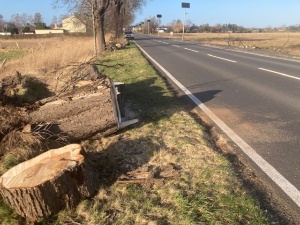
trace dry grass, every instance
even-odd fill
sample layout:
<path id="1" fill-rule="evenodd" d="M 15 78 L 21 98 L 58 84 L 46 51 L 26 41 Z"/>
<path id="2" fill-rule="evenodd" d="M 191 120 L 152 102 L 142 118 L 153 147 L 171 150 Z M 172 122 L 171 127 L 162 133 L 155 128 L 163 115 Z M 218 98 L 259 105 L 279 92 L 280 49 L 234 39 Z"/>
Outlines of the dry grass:
<path id="1" fill-rule="evenodd" d="M 213 44 L 227 46 L 237 46 L 243 48 L 255 48 L 268 50 L 273 51 L 293 54 L 300 55 L 300 33 L 285 33 L 278 32 L 274 33 L 221 33 L 191 33 L 185 34 L 185 40 L 197 41 L 203 44 Z M 181 34 L 174 34 L 174 38 L 181 38 Z"/>
<path id="2" fill-rule="evenodd" d="M 41 39 L 34 39 L 18 40 L 14 41 L 10 40 L 1 40 L 4 49 L 1 50 L 1 54 L 8 54 L 13 51 L 21 51 L 27 53 L 22 56 L 14 60 L 15 59 L 8 60 L 4 66 L 0 70 L 0 78 L 4 76 L 11 75 L 17 70 L 22 74 L 33 74 L 38 77 L 43 77 L 48 75 L 48 73 L 57 69 L 73 63 L 85 62 L 93 57 L 93 38 L 89 37 L 69 37 L 64 36 L 60 37 Z M 19 49 L 16 44 L 16 43 L 18 43 Z"/>

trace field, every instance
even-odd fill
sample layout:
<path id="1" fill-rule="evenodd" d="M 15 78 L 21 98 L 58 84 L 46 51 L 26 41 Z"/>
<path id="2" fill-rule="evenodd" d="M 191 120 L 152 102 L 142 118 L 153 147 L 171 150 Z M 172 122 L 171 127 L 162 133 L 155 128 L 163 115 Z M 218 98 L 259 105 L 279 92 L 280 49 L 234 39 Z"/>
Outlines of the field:
<path id="1" fill-rule="evenodd" d="M 280 214 L 274 214 L 252 186 L 245 186 L 242 177 L 245 168 L 236 161 L 238 167 L 234 166 L 230 160 L 233 153 L 222 138 L 212 137 L 210 128 L 204 125 L 198 115 L 189 104 L 181 102 L 176 96 L 170 86 L 156 72 L 143 57 L 135 46 L 132 44 L 125 49 L 102 54 L 95 62 L 100 72 L 107 75 L 114 80 L 125 83 L 127 103 L 136 116 L 140 119 L 139 123 L 108 137 L 82 141 L 81 144 L 85 150 L 100 153 L 98 164 L 103 180 L 103 186 L 99 187 L 99 192 L 94 198 L 82 201 L 77 208 L 61 211 L 56 217 L 41 220 L 39 224 L 285 224 Z M 13 73 L 16 69 L 23 74 L 31 74 L 49 85 L 49 89 L 55 90 L 55 81 L 71 74 L 57 72 L 69 65 L 74 65 L 91 60 L 93 53 L 93 43 L 92 38 L 83 37 L 75 38 L 54 38 L 32 41 L 26 40 L 18 42 L 19 48 L 11 41 L 1 41 L 4 47 L 1 51 L 2 58 L 9 58 L 5 64 L 0 70 L 0 78 Z M 26 222 L 10 210 L 0 199 L 0 224 L 25 224 Z M 0 174 L 25 158 L 16 160 L 14 155 L 0 157 Z M 121 178 L 130 177 L 128 173 L 138 178 L 123 182 Z M 144 178 L 144 171 L 153 171 L 153 176 Z M 158 172 L 166 177 L 159 180 L 155 174 Z M 246 183 L 250 184 L 258 179 L 252 174 L 252 179 Z M 125 169 L 131 168 L 127 174 L 121 172 Z M 227 152 L 221 152 L 227 148 Z"/>
<path id="2" fill-rule="evenodd" d="M 82 37 L 78 38 L 74 37 L 57 37 L 53 38 L 35 39 L 13 40 L 0 40 L 0 67 L 4 59 L 7 59 L 6 63 L 2 67 L 0 71 L 0 78 L 4 76 L 14 74 L 16 70 L 23 74 L 33 74 L 40 77 L 47 78 L 47 74 L 67 65 L 82 63 L 90 60 L 93 56 L 93 40 L 89 37 Z"/>
<path id="3" fill-rule="evenodd" d="M 190 40 L 199 42 L 203 44 L 209 44 L 225 46 L 233 46 L 242 48 L 253 49 L 260 49 L 267 50 L 273 52 L 287 53 L 291 54 L 300 55 L 300 33 L 295 33 L 276 32 L 272 33 L 194 33 L 185 33 L 185 40 Z M 173 36 L 176 38 L 181 38 L 183 34 L 174 34 Z M 169 36 L 166 33 L 165 36 Z"/>

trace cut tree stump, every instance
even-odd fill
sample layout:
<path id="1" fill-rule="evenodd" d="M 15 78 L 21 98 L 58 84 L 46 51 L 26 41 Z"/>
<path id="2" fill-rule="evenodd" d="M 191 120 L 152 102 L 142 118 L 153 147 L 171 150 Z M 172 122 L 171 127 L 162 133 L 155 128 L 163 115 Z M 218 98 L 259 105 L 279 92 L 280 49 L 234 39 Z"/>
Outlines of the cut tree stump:
<path id="1" fill-rule="evenodd" d="M 90 160 L 84 156 L 85 154 L 80 145 L 76 144 L 72 144 L 61 148 L 52 150 L 42 154 L 37 157 L 22 163 L 8 170 L 0 179 L 0 193 L 5 201 L 11 208 L 15 209 L 18 214 L 33 221 L 56 214 L 62 209 L 76 206 L 80 200 L 93 196 L 96 192 L 99 185 L 96 172 L 91 165 Z"/>

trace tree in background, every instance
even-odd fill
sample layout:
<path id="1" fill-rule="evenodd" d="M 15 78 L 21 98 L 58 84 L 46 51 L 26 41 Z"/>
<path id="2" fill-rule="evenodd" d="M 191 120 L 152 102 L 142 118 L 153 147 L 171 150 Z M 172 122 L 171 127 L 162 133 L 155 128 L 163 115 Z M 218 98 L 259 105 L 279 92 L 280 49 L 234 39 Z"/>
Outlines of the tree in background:
<path id="1" fill-rule="evenodd" d="M 182 21 L 178 19 L 179 20 L 173 20 L 171 23 L 172 28 L 175 33 L 177 33 L 181 31 L 182 31 L 183 27 L 183 25 Z"/>
<path id="2" fill-rule="evenodd" d="M 57 26 L 57 22 L 58 20 L 56 16 L 53 16 L 52 21 L 49 27 L 52 29 L 53 29 Z"/>
<path id="3" fill-rule="evenodd" d="M 140 10 L 143 5 L 146 4 L 147 0 L 113 0 L 111 7 L 110 17 L 111 19 L 111 26 L 115 32 L 115 38 L 120 38 L 123 34 L 123 28 L 127 28 L 133 21 L 134 17 L 134 13 L 139 10 Z"/>
<path id="4" fill-rule="evenodd" d="M 45 23 L 41 22 L 39 23 L 35 23 L 34 26 L 35 24 L 35 29 L 49 29 L 49 28 Z"/>
<path id="5" fill-rule="evenodd" d="M 155 30 L 159 27 L 160 21 L 160 20 L 155 17 L 150 17 L 149 19 L 145 19 L 144 21 L 143 28 L 144 33 L 148 33 L 148 29 L 149 29 L 149 33 L 151 33 L 155 32 Z M 148 22 L 149 21 L 151 22 Z"/>
<path id="6" fill-rule="evenodd" d="M 43 21 L 42 15 L 38 12 L 37 11 L 34 15 L 33 19 L 33 23 L 35 27 L 35 29 L 49 29 L 49 27 L 47 27 L 47 26 Z"/>
<path id="7" fill-rule="evenodd" d="M 189 19 L 185 21 L 185 27 L 184 25 L 185 29 L 185 32 L 190 32 L 190 30 L 193 24 L 191 20 L 189 20 Z"/>
<path id="8" fill-rule="evenodd" d="M 0 16 L 0 32 L 4 32 L 4 24 L 5 24 L 3 15 L 1 13 Z"/>
<path id="9" fill-rule="evenodd" d="M 22 33 L 26 33 L 31 31 L 30 26 L 29 27 L 28 25 L 24 27 L 22 31 Z"/>
<path id="10" fill-rule="evenodd" d="M 37 12 L 37 13 L 34 14 L 34 17 L 25 13 L 21 14 L 13 14 L 10 21 L 13 25 L 14 23 L 14 33 L 13 31 L 14 35 L 16 32 L 15 28 L 19 29 L 18 30 L 18 33 L 23 32 L 29 32 L 30 30 L 39 29 L 49 29 L 43 21 L 42 16 L 41 14 Z"/>
<path id="11" fill-rule="evenodd" d="M 41 14 L 37 12 L 34 14 L 33 23 L 34 24 L 39 23 L 43 23 L 43 19 Z"/>
<path id="12" fill-rule="evenodd" d="M 115 30 L 115 36 L 120 37 L 123 32 L 123 28 L 128 26 L 132 21 L 134 17 L 133 13 L 141 7 L 147 0 L 54 0 L 54 5 L 58 8 L 61 4 L 68 7 L 70 14 L 77 15 L 75 16 L 87 25 L 87 28 L 91 26 L 94 34 L 95 44 L 95 52 L 99 53 L 100 52 L 106 49 L 105 33 Z"/>
<path id="13" fill-rule="evenodd" d="M 11 19 L 10 22 L 13 23 L 20 33 L 26 26 L 30 26 L 30 25 L 32 22 L 32 16 L 30 15 L 28 15 L 25 13 L 21 14 L 15 14 L 11 15 Z"/>
<path id="14" fill-rule="evenodd" d="M 19 30 L 18 29 L 15 25 L 14 23 L 8 22 L 6 25 L 5 32 L 9 32 L 13 35 L 14 34 L 19 34 Z"/>

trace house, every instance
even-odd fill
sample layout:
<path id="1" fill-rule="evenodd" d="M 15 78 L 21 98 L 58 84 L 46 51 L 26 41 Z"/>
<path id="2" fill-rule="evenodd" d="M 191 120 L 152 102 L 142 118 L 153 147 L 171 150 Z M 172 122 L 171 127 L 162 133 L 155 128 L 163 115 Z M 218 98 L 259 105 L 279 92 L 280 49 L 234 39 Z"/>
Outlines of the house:
<path id="1" fill-rule="evenodd" d="M 64 32 L 64 30 L 62 29 L 36 29 L 35 32 L 35 34 L 63 34 Z"/>
<path id="2" fill-rule="evenodd" d="M 287 28 L 285 27 L 279 27 L 274 29 L 277 30 L 275 31 L 282 32 L 287 31 Z"/>
<path id="3" fill-rule="evenodd" d="M 71 16 L 67 18 L 62 20 L 62 25 L 61 29 L 63 29 L 67 32 L 72 33 L 86 33 L 86 25 L 84 24 L 78 19 L 74 16 Z"/>

